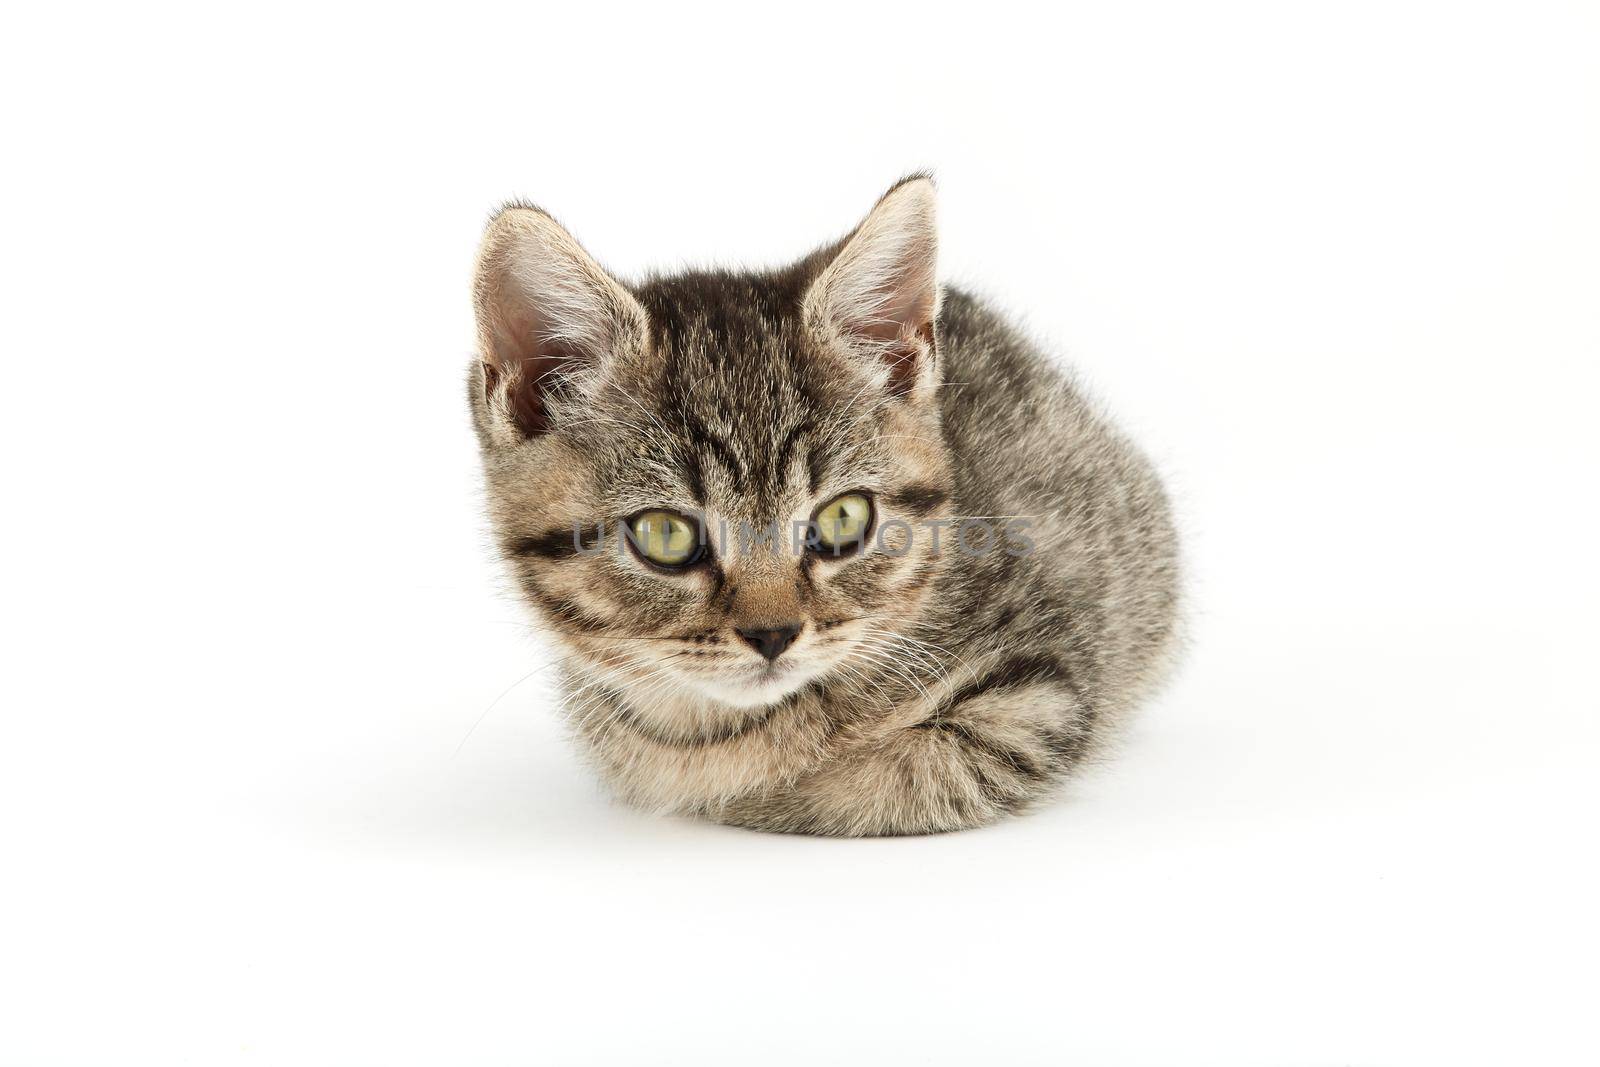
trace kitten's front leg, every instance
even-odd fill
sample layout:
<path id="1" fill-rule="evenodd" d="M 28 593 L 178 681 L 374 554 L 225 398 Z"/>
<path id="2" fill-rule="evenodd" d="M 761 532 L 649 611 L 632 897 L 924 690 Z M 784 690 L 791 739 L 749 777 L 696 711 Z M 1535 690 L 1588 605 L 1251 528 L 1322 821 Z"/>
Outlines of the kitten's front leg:
<path id="1" fill-rule="evenodd" d="M 723 821 L 758 829 L 846 836 L 917 834 L 980 827 L 1047 795 L 1065 772 L 1080 759 L 1087 744 L 1089 717 L 1071 684 L 1062 677 L 1018 681 L 1015 670 L 1002 669 L 949 698 L 930 716 L 849 749 L 794 783 L 776 791 L 732 801 L 713 815 Z"/>

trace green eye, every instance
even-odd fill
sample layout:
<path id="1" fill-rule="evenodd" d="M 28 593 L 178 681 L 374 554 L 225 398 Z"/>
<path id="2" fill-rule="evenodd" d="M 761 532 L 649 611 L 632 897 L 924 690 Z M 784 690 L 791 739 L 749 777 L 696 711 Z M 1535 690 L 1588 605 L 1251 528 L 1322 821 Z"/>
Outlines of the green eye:
<path id="1" fill-rule="evenodd" d="M 663 510 L 652 510 L 638 514 L 629 521 L 630 540 L 639 553 L 655 564 L 666 567 L 686 566 L 699 558 L 702 548 L 699 527 L 695 522 L 680 514 Z"/>
<path id="2" fill-rule="evenodd" d="M 873 518 L 873 505 L 868 497 L 859 493 L 848 493 L 835 498 L 817 511 L 813 519 L 816 539 L 820 547 L 837 554 L 853 550 L 864 540 Z"/>

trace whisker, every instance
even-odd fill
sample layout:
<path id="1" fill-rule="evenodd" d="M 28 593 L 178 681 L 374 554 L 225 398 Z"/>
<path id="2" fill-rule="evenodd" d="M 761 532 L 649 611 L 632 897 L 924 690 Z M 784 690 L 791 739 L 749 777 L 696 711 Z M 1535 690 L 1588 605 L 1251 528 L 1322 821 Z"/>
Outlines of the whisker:
<path id="1" fill-rule="evenodd" d="M 513 691 L 535 675 L 554 666 L 559 665 L 560 661 L 556 660 L 536 667 L 524 675 L 501 692 L 478 716 L 456 747 L 451 756 L 452 760 L 458 756 L 471 736 L 492 710 Z"/>

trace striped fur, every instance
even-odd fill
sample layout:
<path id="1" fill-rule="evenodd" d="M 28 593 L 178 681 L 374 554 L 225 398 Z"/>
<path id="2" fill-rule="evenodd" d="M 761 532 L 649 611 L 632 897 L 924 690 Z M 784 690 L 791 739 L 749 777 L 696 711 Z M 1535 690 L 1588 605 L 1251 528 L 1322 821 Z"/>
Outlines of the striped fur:
<path id="1" fill-rule="evenodd" d="M 1036 804 L 1088 757 L 1159 678 L 1173 648 L 1178 584 L 1176 544 L 1163 491 L 1147 462 L 1034 347 L 971 295 L 934 286 L 932 184 L 918 177 L 896 185 L 853 235 L 783 270 L 757 273 L 694 272 L 625 285 L 608 276 L 544 213 L 511 207 L 490 226 L 476 284 L 483 349 L 468 386 L 483 453 L 490 512 L 511 573 L 563 656 L 566 715 L 600 774 L 633 803 L 766 830 L 842 835 L 925 833 L 978 826 Z M 870 493 L 884 540 L 853 557 L 830 560 L 779 542 L 742 552 L 719 527 L 786 525 L 846 490 Z M 660 506 L 706 517 L 712 552 L 689 572 L 664 574 L 603 543 L 627 515 Z M 1032 553 L 967 554 L 956 540 L 963 520 L 1027 516 Z M 804 626 L 773 679 L 735 630 L 792 621 Z M 540 335 L 542 284 L 551 285 L 552 327 Z"/>

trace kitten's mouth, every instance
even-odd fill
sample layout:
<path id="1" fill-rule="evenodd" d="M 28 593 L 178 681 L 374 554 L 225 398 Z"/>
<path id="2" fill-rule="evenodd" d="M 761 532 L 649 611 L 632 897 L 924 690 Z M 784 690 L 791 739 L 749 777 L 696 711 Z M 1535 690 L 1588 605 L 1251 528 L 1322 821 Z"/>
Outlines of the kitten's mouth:
<path id="1" fill-rule="evenodd" d="M 758 665 L 752 665 L 728 679 L 732 684 L 757 692 L 767 692 L 783 686 L 799 672 L 793 664 L 765 663 Z"/>
<path id="2" fill-rule="evenodd" d="M 800 662 L 780 662 L 748 664 L 725 671 L 718 677 L 706 679 L 697 685 L 705 694 L 718 701 L 736 706 L 749 707 L 774 704 L 784 699 L 807 683 L 817 673 L 815 669 Z"/>

